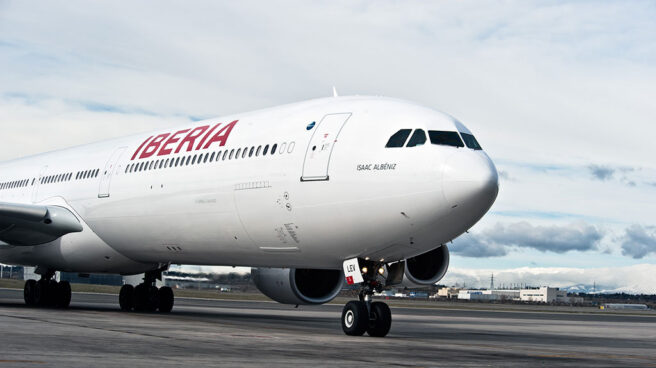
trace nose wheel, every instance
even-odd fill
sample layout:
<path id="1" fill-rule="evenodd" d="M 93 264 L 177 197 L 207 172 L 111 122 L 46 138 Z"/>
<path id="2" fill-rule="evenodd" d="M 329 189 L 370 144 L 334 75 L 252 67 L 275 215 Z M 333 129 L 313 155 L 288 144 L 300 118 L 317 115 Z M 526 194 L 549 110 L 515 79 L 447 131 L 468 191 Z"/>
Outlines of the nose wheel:
<path id="1" fill-rule="evenodd" d="M 381 279 L 384 272 L 377 272 L 383 266 L 377 263 L 374 267 L 363 267 L 362 275 L 363 279 L 362 286 L 358 300 L 349 301 L 343 308 L 341 322 L 344 333 L 350 336 L 362 336 L 366 331 L 369 336 L 376 337 L 383 337 L 387 335 L 391 327 L 392 318 L 390 309 L 388 305 L 382 302 L 372 302 L 371 297 L 373 293 L 382 291 L 385 281 Z"/>
<path id="2" fill-rule="evenodd" d="M 342 328 L 345 334 L 351 336 L 362 336 L 366 331 L 369 336 L 376 337 L 383 337 L 387 335 L 391 327 L 392 318 L 391 317 L 391 311 L 388 305 L 382 302 L 370 302 L 369 308 L 366 301 L 350 301 L 344 306 L 341 320 Z"/>

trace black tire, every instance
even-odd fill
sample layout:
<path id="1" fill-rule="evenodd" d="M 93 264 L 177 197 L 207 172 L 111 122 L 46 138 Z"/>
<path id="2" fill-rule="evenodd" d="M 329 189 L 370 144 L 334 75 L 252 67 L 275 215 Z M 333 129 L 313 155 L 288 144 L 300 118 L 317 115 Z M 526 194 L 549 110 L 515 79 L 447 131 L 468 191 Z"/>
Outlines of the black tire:
<path id="1" fill-rule="evenodd" d="M 371 311 L 370 315 L 369 324 L 367 331 L 368 335 L 374 337 L 383 337 L 387 335 L 391 327 L 391 323 L 392 321 L 390 308 L 387 304 L 380 302 L 372 302 L 371 305 Z"/>
<path id="2" fill-rule="evenodd" d="M 345 334 L 351 336 L 362 336 L 367 329 L 369 321 L 368 311 L 364 302 L 358 301 L 350 301 L 344 306 L 341 320 L 342 328 Z"/>
<path id="3" fill-rule="evenodd" d="M 48 307 L 56 307 L 57 305 L 59 294 L 59 283 L 55 280 L 44 280 L 45 288 L 45 296 L 44 305 Z"/>
<path id="4" fill-rule="evenodd" d="M 36 280 L 30 279 L 25 282 L 24 291 L 24 298 L 26 305 L 30 306 L 34 306 L 36 303 L 35 296 L 37 284 Z"/>
<path id="5" fill-rule="evenodd" d="M 134 300 L 134 307 L 136 311 L 143 311 L 152 312 L 156 310 L 158 306 L 158 289 L 154 286 L 146 285 L 142 283 L 135 287 Z"/>
<path id="6" fill-rule="evenodd" d="M 135 289 L 131 284 L 126 284 L 121 287 L 119 295 L 119 301 L 120 309 L 124 311 L 130 311 L 135 305 Z"/>
<path id="7" fill-rule="evenodd" d="M 144 311 L 146 310 L 147 302 L 147 295 L 146 291 L 147 286 L 144 284 L 138 284 L 134 289 L 134 310 L 137 311 Z"/>
<path id="8" fill-rule="evenodd" d="M 48 292 L 49 280 L 40 280 L 36 282 L 34 298 L 35 305 L 42 306 L 46 306 L 48 301 Z"/>
<path id="9" fill-rule="evenodd" d="M 70 306 L 71 298 L 71 287 L 69 281 L 61 281 L 57 284 L 56 293 L 56 307 L 61 308 L 67 308 Z"/>
<path id="10" fill-rule="evenodd" d="M 159 289 L 159 293 L 158 297 L 159 301 L 158 310 L 162 313 L 168 313 L 172 310 L 174 303 L 174 297 L 173 290 L 169 287 L 166 286 Z"/>

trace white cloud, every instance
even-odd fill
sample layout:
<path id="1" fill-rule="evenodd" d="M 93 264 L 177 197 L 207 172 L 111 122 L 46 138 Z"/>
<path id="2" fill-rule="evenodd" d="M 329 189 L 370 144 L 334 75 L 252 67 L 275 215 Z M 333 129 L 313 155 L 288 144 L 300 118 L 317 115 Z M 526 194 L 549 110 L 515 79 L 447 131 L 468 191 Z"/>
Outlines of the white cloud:
<path id="1" fill-rule="evenodd" d="M 141 2 L 129 5 L 113 2 L 0 2 L 0 126 L 4 140 L 0 148 L 0 160 L 172 125 L 201 117 L 211 117 L 328 95 L 335 84 L 342 95 L 359 94 L 389 95 L 415 101 L 454 115 L 471 128 L 503 173 L 500 195 L 491 212 L 475 230 L 500 222 L 528 220 L 532 229 L 564 226 L 580 218 L 600 232 L 608 228 L 617 234 L 633 223 L 643 223 L 652 218 L 656 168 L 654 161 L 656 73 L 656 7 L 650 2 L 532 2 L 516 1 L 401 2 L 391 1 L 347 1 L 323 3 L 294 1 L 280 3 L 199 1 L 193 4 L 170 2 Z M 472 253 L 509 257 L 526 248 L 505 246 L 514 241 L 479 237 L 468 248 Z M 606 181 L 593 180 L 591 165 L 610 169 Z M 566 236 L 560 246 L 587 249 Z M 535 249 L 544 232 L 537 232 L 536 238 L 521 241 Z M 512 231 L 516 239 L 522 239 L 522 231 Z M 620 255 L 610 252 L 607 263 Z"/>

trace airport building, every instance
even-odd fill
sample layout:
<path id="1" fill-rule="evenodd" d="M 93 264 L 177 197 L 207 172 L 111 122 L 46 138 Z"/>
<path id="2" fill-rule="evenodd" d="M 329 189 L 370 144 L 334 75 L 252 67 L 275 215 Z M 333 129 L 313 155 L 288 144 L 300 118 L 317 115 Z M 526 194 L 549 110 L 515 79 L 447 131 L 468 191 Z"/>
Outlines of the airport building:
<path id="1" fill-rule="evenodd" d="M 437 294 L 432 297 L 443 298 L 451 299 L 454 298 L 458 298 L 458 294 L 461 289 L 452 287 L 445 287 L 438 289 L 438 290 Z"/>
<path id="2" fill-rule="evenodd" d="M 17 266 L 0 264 L 0 279 L 23 279 L 23 275 L 24 269 L 22 266 Z"/>
<path id="3" fill-rule="evenodd" d="M 583 302 L 583 298 L 577 297 L 568 297 L 566 291 L 544 286 L 539 288 L 531 289 L 506 289 L 484 290 L 465 290 L 467 289 L 458 290 L 457 298 L 460 300 L 499 301 L 507 301 L 511 300 L 516 301 L 547 303 L 578 303 Z M 438 296 L 448 297 L 450 291 L 444 291 L 440 294 L 441 289 L 438 293 Z"/>
<path id="4" fill-rule="evenodd" d="M 519 300 L 520 290 L 507 290 L 459 290 L 458 295 L 458 299 L 463 300 L 484 300 L 489 301 L 512 300 Z"/>

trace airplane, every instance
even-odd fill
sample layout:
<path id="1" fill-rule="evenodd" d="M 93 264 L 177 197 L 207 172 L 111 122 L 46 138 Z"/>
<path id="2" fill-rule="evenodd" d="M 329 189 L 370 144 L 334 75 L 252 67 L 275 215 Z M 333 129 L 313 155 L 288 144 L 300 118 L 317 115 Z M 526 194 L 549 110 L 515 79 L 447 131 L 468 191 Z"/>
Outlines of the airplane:
<path id="1" fill-rule="evenodd" d="M 349 96 L 315 99 L 252 112 L 189 123 L 179 127 L 105 141 L 12 160 L 0 164 L 0 262 L 35 267 L 40 280 L 27 280 L 24 289 L 25 303 L 31 306 L 68 307 L 71 299 L 70 283 L 56 280 L 56 271 L 131 275 L 145 274 L 139 285 L 123 284 L 118 297 L 120 310 L 168 313 L 174 305 L 173 289 L 155 285 L 171 264 L 237 266 L 252 267 L 253 282 L 262 293 L 278 302 L 296 305 L 313 305 L 331 302 L 347 284 L 359 291 L 359 298 L 344 305 L 340 323 L 346 335 L 385 337 L 391 328 L 391 310 L 385 303 L 372 300 L 373 294 L 396 285 L 432 286 L 445 275 L 450 261 L 447 244 L 477 223 L 491 207 L 498 194 L 498 170 L 469 129 L 450 115 L 407 101 L 385 97 Z"/>

